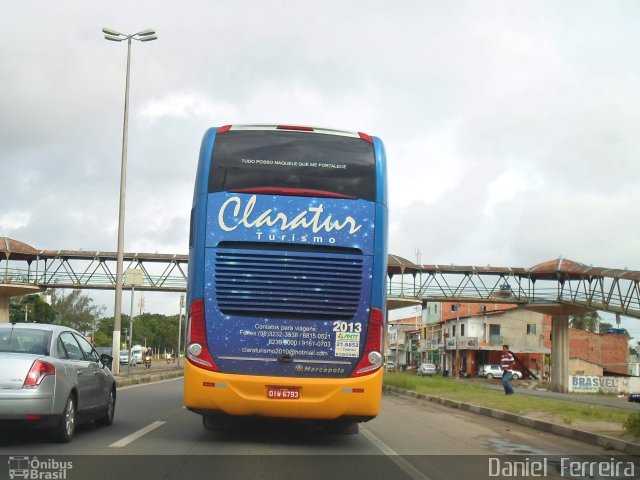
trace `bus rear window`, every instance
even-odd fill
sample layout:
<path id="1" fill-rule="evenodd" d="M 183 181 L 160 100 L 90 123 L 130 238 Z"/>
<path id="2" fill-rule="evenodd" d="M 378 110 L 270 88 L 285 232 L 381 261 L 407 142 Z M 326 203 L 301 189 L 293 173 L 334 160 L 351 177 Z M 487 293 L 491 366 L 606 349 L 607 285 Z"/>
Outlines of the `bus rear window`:
<path id="1" fill-rule="evenodd" d="M 240 130 L 232 131 L 216 136 L 209 179 L 209 192 L 260 189 L 295 189 L 329 192 L 342 196 L 374 201 L 376 194 L 375 162 L 372 144 L 359 138 L 301 132 L 279 131 Z"/>

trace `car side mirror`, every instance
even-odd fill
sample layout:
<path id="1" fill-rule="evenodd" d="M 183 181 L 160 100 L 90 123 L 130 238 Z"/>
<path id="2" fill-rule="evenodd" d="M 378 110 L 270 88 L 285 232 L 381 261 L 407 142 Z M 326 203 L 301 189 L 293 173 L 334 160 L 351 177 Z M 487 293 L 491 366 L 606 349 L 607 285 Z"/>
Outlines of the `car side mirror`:
<path id="1" fill-rule="evenodd" d="M 113 357 L 105 353 L 100 355 L 100 362 L 105 366 L 107 366 L 112 363 Z"/>

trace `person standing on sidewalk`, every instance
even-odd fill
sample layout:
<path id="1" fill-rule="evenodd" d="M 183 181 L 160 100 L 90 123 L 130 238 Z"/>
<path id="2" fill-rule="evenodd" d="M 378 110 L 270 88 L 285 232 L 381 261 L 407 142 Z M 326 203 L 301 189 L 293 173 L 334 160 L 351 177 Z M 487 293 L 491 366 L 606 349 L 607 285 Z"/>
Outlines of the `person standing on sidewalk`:
<path id="1" fill-rule="evenodd" d="M 503 371 L 502 381 L 505 393 L 507 395 L 513 394 L 514 392 L 513 388 L 510 382 L 512 378 L 512 373 L 511 369 L 515 361 L 513 355 L 509 351 L 509 345 L 503 345 L 503 352 L 501 358 L 501 367 Z"/>

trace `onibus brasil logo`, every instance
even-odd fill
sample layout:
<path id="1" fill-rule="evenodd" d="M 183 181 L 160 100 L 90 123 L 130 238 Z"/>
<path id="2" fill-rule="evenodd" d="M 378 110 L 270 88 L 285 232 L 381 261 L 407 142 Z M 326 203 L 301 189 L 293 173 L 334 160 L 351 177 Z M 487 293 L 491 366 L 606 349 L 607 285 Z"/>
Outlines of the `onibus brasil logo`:
<path id="1" fill-rule="evenodd" d="M 9 456 L 8 460 L 9 476 L 10 480 L 17 479 L 48 480 L 67 480 L 67 471 L 73 469 L 72 462 L 68 461 L 60 461 L 50 458 L 41 460 L 37 457 L 21 456 Z"/>

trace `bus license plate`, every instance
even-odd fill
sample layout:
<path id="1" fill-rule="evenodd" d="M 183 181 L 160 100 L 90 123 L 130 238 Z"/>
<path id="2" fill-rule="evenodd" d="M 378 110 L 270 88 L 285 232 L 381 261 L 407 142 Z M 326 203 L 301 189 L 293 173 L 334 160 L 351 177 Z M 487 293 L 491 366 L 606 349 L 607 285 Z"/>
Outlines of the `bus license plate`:
<path id="1" fill-rule="evenodd" d="M 295 400 L 300 398 L 300 387 L 282 386 L 267 386 L 267 398 L 272 399 L 288 399 Z"/>

